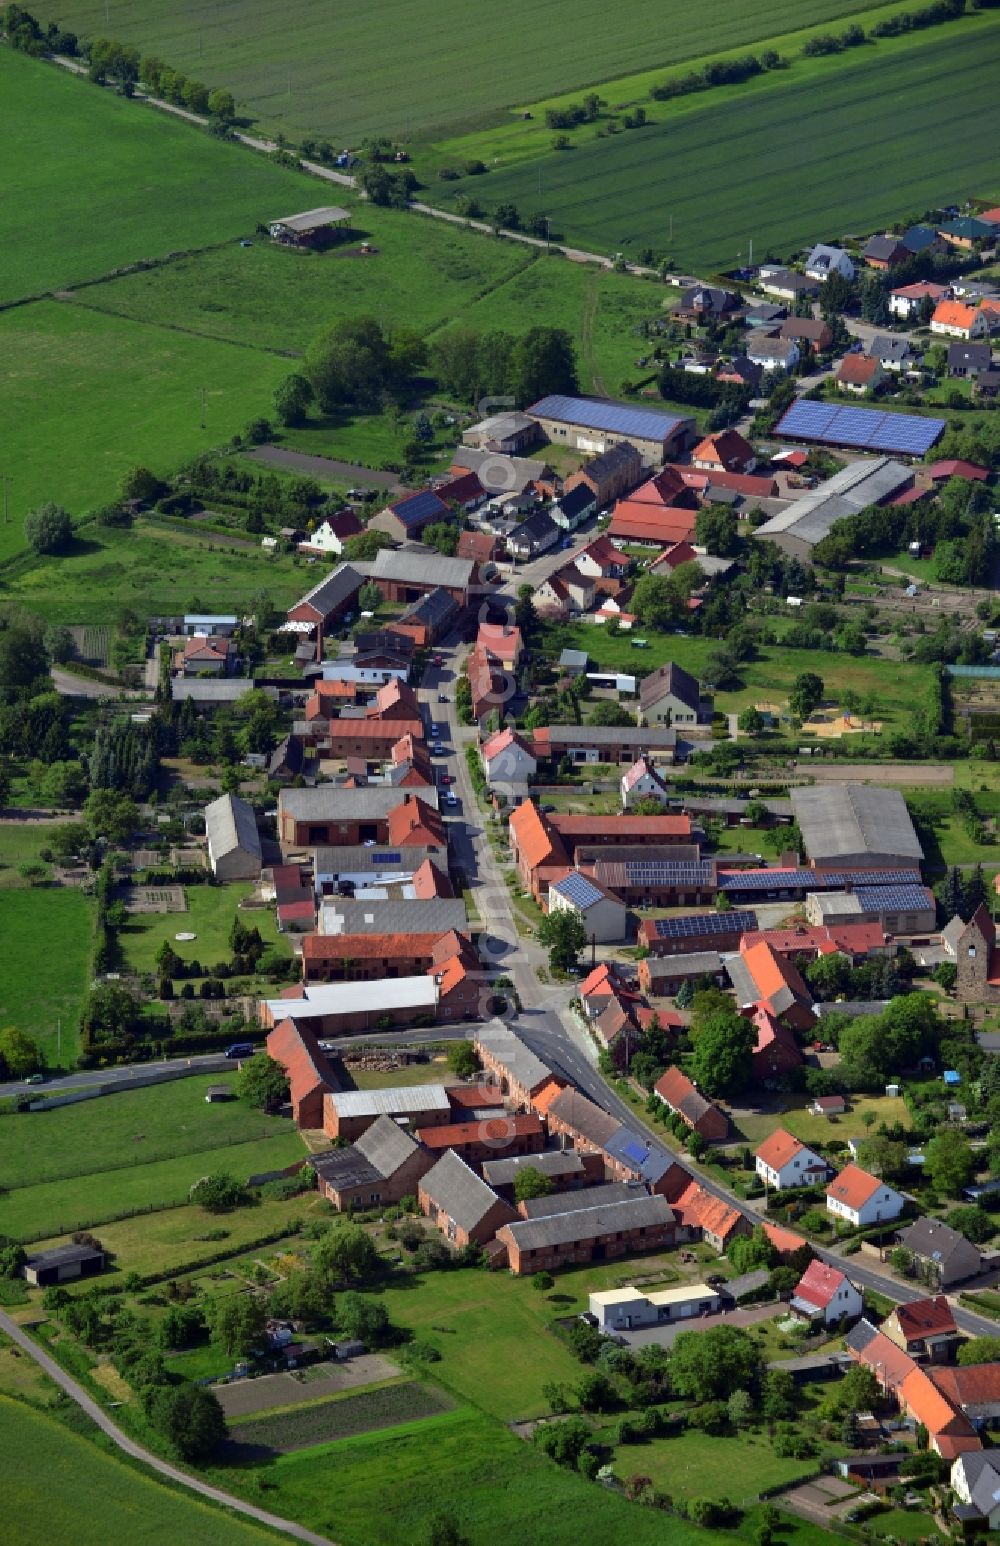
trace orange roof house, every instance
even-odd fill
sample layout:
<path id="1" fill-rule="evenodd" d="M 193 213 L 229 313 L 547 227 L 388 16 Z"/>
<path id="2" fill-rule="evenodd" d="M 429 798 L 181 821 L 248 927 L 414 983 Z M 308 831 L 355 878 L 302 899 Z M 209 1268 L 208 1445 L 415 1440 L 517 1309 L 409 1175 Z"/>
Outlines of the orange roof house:
<path id="1" fill-rule="evenodd" d="M 693 1233 L 701 1233 L 704 1239 L 718 1251 L 724 1251 L 730 1242 L 739 1235 L 751 1233 L 751 1226 L 740 1210 L 725 1200 L 710 1193 L 693 1179 L 675 1196 L 670 1194 L 674 1190 L 671 1186 L 664 1192 L 682 1227 Z M 671 1169 L 685 1174 L 678 1165 Z"/>
<path id="2" fill-rule="evenodd" d="M 872 1175 L 851 1162 L 826 1186 L 827 1210 L 857 1226 L 895 1219 L 902 1210 L 904 1198 L 879 1178 Z"/>
<path id="3" fill-rule="evenodd" d="M 982 1442 L 969 1418 L 951 1403 L 932 1378 L 922 1369 L 915 1367 L 906 1377 L 899 1388 L 898 1397 L 901 1406 L 908 1415 L 927 1429 L 929 1447 L 946 1460 L 952 1460 L 959 1454 L 983 1448 Z"/>
<path id="4" fill-rule="evenodd" d="M 779 1189 L 791 1186 L 810 1185 L 818 1179 L 825 1179 L 829 1169 L 823 1159 L 785 1129 L 777 1128 L 755 1150 L 755 1163 L 757 1174 L 766 1184 Z"/>
<path id="5" fill-rule="evenodd" d="M 497 659 L 510 669 L 516 668 L 523 650 L 523 642 L 520 630 L 516 625 L 480 623 L 477 636 L 477 643 L 485 648 Z"/>
<path id="6" fill-rule="evenodd" d="M 719 433 L 706 437 L 694 449 L 691 455 L 692 464 L 696 467 L 715 472 L 752 473 L 757 461 L 752 445 L 735 429 L 726 429 Z"/>
<path id="7" fill-rule="evenodd" d="M 411 883 L 415 899 L 423 900 L 438 897 L 450 898 L 455 894 L 449 880 L 432 862 L 429 857 L 423 860 L 411 877 Z"/>
<path id="8" fill-rule="evenodd" d="M 856 392 L 866 392 L 875 388 L 883 378 L 882 366 L 877 358 L 852 353 L 845 356 L 838 368 L 835 379 L 839 388 Z"/>
<path id="9" fill-rule="evenodd" d="M 725 1140 L 729 1132 L 729 1120 L 722 1111 L 698 1091 L 690 1079 L 676 1065 L 667 1068 L 654 1085 L 655 1094 L 694 1131 L 707 1141 Z"/>
<path id="10" fill-rule="evenodd" d="M 430 848 L 446 846 L 446 838 L 442 819 L 439 812 L 434 810 L 415 794 L 407 794 L 401 804 L 389 812 L 386 823 L 388 844 L 394 846 L 421 846 Z"/>
<path id="11" fill-rule="evenodd" d="M 296 1024 L 293 1018 L 286 1018 L 274 1026 L 267 1038 L 266 1049 L 269 1056 L 282 1066 L 288 1079 L 293 1119 L 299 1128 L 323 1128 L 323 1097 L 339 1088 L 334 1073 L 313 1032 L 305 1026 Z"/>
<path id="12" fill-rule="evenodd" d="M 523 883 L 538 901 L 547 893 L 549 880 L 553 875 L 570 867 L 569 860 L 562 839 L 554 830 L 533 801 L 526 800 L 512 812 L 509 823 L 509 831 L 512 853 Z"/>
<path id="13" fill-rule="evenodd" d="M 803 1055 L 793 1033 L 763 1004 L 757 1004 L 751 1017 L 758 1034 L 752 1056 L 753 1076 L 761 1084 L 773 1083 L 781 1078 L 792 1069 L 801 1066 Z"/>
<path id="14" fill-rule="evenodd" d="M 958 338 L 969 339 L 986 335 L 989 329 L 987 317 L 981 310 L 957 300 L 943 299 L 937 305 L 933 313 L 930 324 L 931 331 Z"/>
<path id="15" fill-rule="evenodd" d="M 740 1008 L 761 1004 L 773 1017 L 783 1019 L 791 1028 L 805 1031 L 811 1029 L 815 1022 L 812 1010 L 812 996 L 798 969 L 786 958 L 777 952 L 765 941 L 746 950 L 727 964 Z"/>
<path id="16" fill-rule="evenodd" d="M 697 499 L 676 469 L 667 467 L 616 504 L 607 535 L 613 541 L 625 540 L 643 544 L 669 545 L 674 542 L 690 539 L 694 531 L 694 511 L 697 507 Z"/>
<path id="17" fill-rule="evenodd" d="M 808 1242 L 793 1232 L 776 1225 L 765 1222 L 762 1226 L 767 1239 L 778 1254 L 784 1264 L 787 1260 L 804 1246 L 808 1246 Z"/>

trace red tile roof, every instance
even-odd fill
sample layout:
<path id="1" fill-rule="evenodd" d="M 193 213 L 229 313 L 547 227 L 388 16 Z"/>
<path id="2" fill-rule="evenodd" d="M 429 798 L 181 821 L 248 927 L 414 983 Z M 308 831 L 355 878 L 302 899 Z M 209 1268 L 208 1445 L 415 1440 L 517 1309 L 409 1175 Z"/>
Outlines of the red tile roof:
<path id="1" fill-rule="evenodd" d="M 779 486 L 770 474 L 746 474 L 724 471 L 706 471 L 685 467 L 677 469 L 687 488 L 702 489 L 709 487 L 726 489 L 748 497 L 761 498 L 776 497 Z"/>
<path id="2" fill-rule="evenodd" d="M 858 354 L 848 354 L 841 362 L 837 372 L 837 382 L 856 385 L 868 385 L 876 375 L 881 374 L 881 366 L 878 359 Z"/>
<path id="3" fill-rule="evenodd" d="M 884 1183 L 879 1179 L 852 1163 L 847 1165 L 829 1184 L 826 1189 L 827 1198 L 833 1198 L 855 1211 L 859 1210 L 879 1189 Z"/>
<path id="4" fill-rule="evenodd" d="M 708 436 L 695 447 L 691 454 L 692 463 L 708 462 L 720 470 L 730 472 L 744 472 L 755 459 L 753 447 L 737 430 L 727 429 L 719 433 Z"/>
<path id="5" fill-rule="evenodd" d="M 609 568 L 621 565 L 623 561 L 622 555 L 605 536 L 601 535 L 589 543 L 581 552 L 586 554 L 596 564 L 603 568 Z M 582 556 L 578 553 L 576 557 Z"/>
<path id="6" fill-rule="evenodd" d="M 447 1149 L 480 1142 L 493 1143 L 499 1151 L 516 1138 L 544 1133 L 544 1126 L 539 1115 L 518 1113 L 513 1115 L 505 1114 L 472 1121 L 419 1129 L 416 1136 L 425 1147 L 432 1149 Z"/>
<path id="7" fill-rule="evenodd" d="M 585 839 L 591 836 L 596 842 L 600 837 L 615 835 L 633 837 L 637 840 L 676 837 L 691 838 L 691 817 L 684 815 L 643 816 L 626 814 L 613 816 L 585 815 L 571 815 L 556 813 L 550 819 L 551 828 L 562 837 Z"/>
<path id="8" fill-rule="evenodd" d="M 778 953 L 766 941 L 741 951 L 744 963 L 752 978 L 762 1002 L 773 1008 L 770 1001 L 784 989 L 806 1004 L 811 1004 L 812 997 L 806 984 L 795 966 L 782 955 Z"/>
<path id="9" fill-rule="evenodd" d="M 672 571 L 684 563 L 691 562 L 697 562 L 698 556 L 690 542 L 685 540 L 677 542 L 660 554 L 650 563 L 649 568 L 654 571 L 661 566 Z"/>
<path id="10" fill-rule="evenodd" d="M 520 630 L 516 626 L 486 623 L 480 623 L 476 642 L 505 664 L 510 665 L 515 662 L 520 651 L 522 642 Z"/>
<path id="11" fill-rule="evenodd" d="M 898 1394 L 901 1404 L 915 1420 L 924 1424 L 938 1452 L 947 1458 L 969 1449 L 981 1448 L 982 1444 L 969 1420 L 938 1387 L 937 1383 L 923 1369 L 914 1368 L 901 1383 Z"/>
<path id="12" fill-rule="evenodd" d="M 554 833 L 546 817 L 541 814 L 534 802 L 529 800 L 524 802 L 512 812 L 509 824 L 517 850 L 529 868 L 534 869 L 546 863 L 557 864 L 567 864 L 565 851 L 558 835 Z"/>
<path id="13" fill-rule="evenodd" d="M 755 1156 L 771 1169 L 778 1171 L 805 1148 L 804 1144 L 793 1135 L 783 1128 L 777 1128 L 754 1150 Z"/>
<path id="14" fill-rule="evenodd" d="M 976 308 L 956 300 L 941 300 L 935 308 L 931 321 L 942 325 L 965 330 L 970 329 L 976 316 Z"/>
<path id="15" fill-rule="evenodd" d="M 332 1070 L 315 1034 L 307 1027 L 298 1025 L 292 1017 L 280 1021 L 272 1030 L 266 1039 L 266 1049 L 271 1058 L 282 1065 L 288 1078 L 293 1112 L 297 1112 L 300 1102 L 316 1090 L 332 1090 L 337 1087 Z M 302 997 L 302 987 L 298 985 L 298 997 Z"/>
<path id="16" fill-rule="evenodd" d="M 952 1311 L 945 1296 L 939 1295 L 897 1305 L 894 1313 L 901 1331 L 908 1340 L 918 1340 L 928 1336 L 940 1336 L 958 1333 Z"/>
<path id="17" fill-rule="evenodd" d="M 794 1296 L 815 1307 L 824 1309 L 830 1304 L 841 1287 L 850 1281 L 844 1272 L 815 1259 L 811 1262 L 794 1290 Z"/>
<path id="18" fill-rule="evenodd" d="M 946 479 L 954 477 L 962 478 L 970 481 L 986 481 L 990 475 L 986 468 L 962 459 L 944 459 L 936 462 L 927 469 L 928 474 L 933 480 Z"/>
<path id="19" fill-rule="evenodd" d="M 389 813 L 387 820 L 387 840 L 390 845 L 418 845 L 430 847 L 446 845 L 443 822 L 440 813 L 434 810 L 416 795 L 410 794 Z"/>
<path id="20" fill-rule="evenodd" d="M 435 945 L 442 936 L 436 933 L 390 933 L 359 935 L 313 933 L 305 936 L 302 942 L 304 963 L 343 960 L 390 960 L 426 957 L 429 963 L 433 960 Z"/>
<path id="21" fill-rule="evenodd" d="M 692 1179 L 676 1199 L 667 1198 L 685 1228 L 699 1228 L 726 1243 L 731 1235 L 740 1225 L 742 1218 L 740 1211 L 734 1206 L 708 1192 Z"/>
<path id="22" fill-rule="evenodd" d="M 435 897 L 452 897 L 454 893 L 450 882 L 447 877 L 438 870 L 429 857 L 424 859 L 414 872 L 411 881 L 415 898 L 423 900 Z"/>
<path id="23" fill-rule="evenodd" d="M 882 1332 L 878 1331 L 860 1351 L 850 1350 L 855 1358 L 873 1371 L 881 1388 L 893 1394 L 897 1394 L 903 1383 L 916 1368 L 914 1360 L 903 1350 L 899 1348 Z"/>
<path id="24" fill-rule="evenodd" d="M 807 1243 L 804 1238 L 797 1235 L 793 1232 L 772 1224 L 765 1222 L 762 1227 L 767 1238 L 776 1251 L 783 1257 L 790 1255 Z"/>

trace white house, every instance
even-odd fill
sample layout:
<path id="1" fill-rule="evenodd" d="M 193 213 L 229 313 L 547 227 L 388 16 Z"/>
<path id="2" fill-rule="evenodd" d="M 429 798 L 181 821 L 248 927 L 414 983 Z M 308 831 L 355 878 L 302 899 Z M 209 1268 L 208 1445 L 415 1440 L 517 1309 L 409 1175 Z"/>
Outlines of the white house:
<path id="1" fill-rule="evenodd" d="M 904 1206 L 904 1197 L 881 1180 L 852 1163 L 847 1165 L 826 1187 L 827 1211 L 857 1228 L 898 1218 Z"/>
<path id="2" fill-rule="evenodd" d="M 988 316 L 981 308 L 956 300 L 943 299 L 937 305 L 930 321 L 930 331 L 936 334 L 968 341 L 988 336 L 989 330 Z"/>
<path id="3" fill-rule="evenodd" d="M 666 784 L 646 757 L 642 756 L 621 776 L 621 795 L 623 810 L 627 811 L 641 800 L 651 798 L 655 799 L 662 805 L 666 805 L 670 798 L 670 792 Z"/>
<path id="4" fill-rule="evenodd" d="M 826 1178 L 829 1168 L 822 1158 L 783 1128 L 778 1128 L 755 1150 L 755 1163 L 757 1175 L 766 1185 L 775 1189 L 811 1185 Z"/>
<path id="5" fill-rule="evenodd" d="M 297 545 L 301 550 L 311 553 L 320 553 L 339 557 L 343 556 L 347 540 L 351 537 L 359 534 L 363 529 L 360 521 L 349 511 L 342 511 L 331 517 L 325 518 L 305 540 Z"/>
<path id="6" fill-rule="evenodd" d="M 537 772 L 537 760 L 523 739 L 508 727 L 504 727 L 488 738 L 480 748 L 480 756 L 489 785 L 527 785 L 528 779 Z"/>
<path id="7" fill-rule="evenodd" d="M 889 310 L 893 316 L 906 320 L 920 312 L 924 299 L 929 298 L 936 304 L 942 299 L 950 297 L 951 292 L 948 287 L 929 281 L 922 281 L 892 290 L 889 301 Z"/>
<path id="8" fill-rule="evenodd" d="M 836 1324 L 841 1318 L 856 1319 L 863 1313 L 863 1297 L 860 1291 L 840 1269 L 826 1265 L 818 1259 L 813 1259 L 794 1290 L 790 1306 L 795 1313 L 812 1322 L 821 1321 L 828 1326 Z"/>
<path id="9" fill-rule="evenodd" d="M 627 936 L 627 910 L 624 903 L 613 893 L 576 870 L 570 870 L 558 881 L 550 882 L 547 899 L 549 912 L 562 911 L 575 913 L 583 922 L 588 939 L 600 943 L 624 940 Z"/>
<path id="10" fill-rule="evenodd" d="M 262 865 L 262 847 L 252 806 L 246 801 L 227 792 L 206 806 L 204 814 L 209 858 L 213 874 L 222 881 L 259 879 Z"/>
<path id="11" fill-rule="evenodd" d="M 975 1523 L 983 1524 L 990 1531 L 1000 1530 L 1000 1453 L 996 1450 L 971 1450 L 958 1456 L 953 1462 L 950 1474 L 950 1486 L 965 1510 L 974 1510 Z"/>
<path id="12" fill-rule="evenodd" d="M 844 250 L 823 244 L 816 244 L 805 263 L 805 274 L 821 283 L 835 272 L 848 281 L 853 280 L 855 272 L 854 264 Z"/>
<path id="13" fill-rule="evenodd" d="M 754 332 L 749 335 L 746 344 L 746 354 L 751 363 L 759 366 L 766 372 L 782 369 L 789 372 L 797 366 L 800 358 L 800 349 L 797 341 L 793 339 L 774 337 L 764 332 Z"/>

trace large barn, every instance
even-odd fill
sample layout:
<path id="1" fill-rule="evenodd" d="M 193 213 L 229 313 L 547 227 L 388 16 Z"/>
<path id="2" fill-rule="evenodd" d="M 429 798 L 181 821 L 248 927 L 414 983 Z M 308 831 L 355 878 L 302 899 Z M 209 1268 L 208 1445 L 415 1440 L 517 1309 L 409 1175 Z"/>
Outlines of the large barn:
<path id="1" fill-rule="evenodd" d="M 790 792 L 791 804 L 809 863 L 816 868 L 915 869 L 925 857 L 902 795 L 898 790 L 853 783 L 793 788 Z"/>

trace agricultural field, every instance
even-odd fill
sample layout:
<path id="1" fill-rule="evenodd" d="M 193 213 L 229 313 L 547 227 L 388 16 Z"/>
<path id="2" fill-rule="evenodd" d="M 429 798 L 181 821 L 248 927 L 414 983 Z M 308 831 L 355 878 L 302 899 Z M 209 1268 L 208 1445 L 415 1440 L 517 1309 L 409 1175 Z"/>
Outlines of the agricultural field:
<path id="1" fill-rule="evenodd" d="M 232 1142 L 148 1163 L 136 1162 L 125 1168 L 100 1170 L 25 1186 L 0 1197 L 0 1232 L 21 1239 L 64 1235 L 80 1227 L 96 1226 L 129 1210 L 184 1204 L 192 1183 L 218 1169 L 244 1179 L 250 1175 L 287 1166 L 306 1154 L 297 1133 L 277 1126 L 271 1138 Z"/>
<path id="2" fill-rule="evenodd" d="M 382 1384 L 379 1388 L 347 1393 L 330 1399 L 287 1408 L 231 1427 L 231 1438 L 237 1445 L 268 1449 L 277 1454 L 301 1450 L 318 1444 L 393 1427 L 433 1416 L 452 1409 L 452 1402 L 434 1387 L 409 1381 Z"/>
<path id="3" fill-rule="evenodd" d="M 290 1120 L 262 1113 L 237 1100 L 219 1104 L 206 1102 L 207 1087 L 220 1082 L 219 1073 L 189 1077 L 114 1094 L 42 1112 L 28 1113 L 0 1123 L 0 1169 L 7 1191 L 58 1179 L 145 1165 L 182 1154 L 289 1134 L 294 1130 Z"/>
<path id="4" fill-rule="evenodd" d="M 178 1541 L 212 1540 L 215 1546 L 266 1546 L 273 1534 L 195 1500 L 192 1495 L 161 1485 L 141 1469 L 124 1464 L 55 1419 L 7 1397 L 0 1397 L 0 1440 L 5 1458 L 4 1508 L 18 1546 L 45 1546 L 70 1539 L 82 1546 L 102 1546 L 125 1533 L 149 1546 L 175 1546 Z"/>
<path id="5" fill-rule="evenodd" d="M 5 888 L 4 882 L 10 872 L 0 869 L 3 922 L 3 947 L 0 951 L 0 1025 L 10 1024 L 36 1039 L 49 1064 L 73 1064 L 78 1050 L 78 1015 L 88 982 L 93 921 L 93 905 L 78 889 L 38 887 Z M 48 952 L 43 978 L 26 964 L 37 960 L 40 939 L 58 940 L 58 949 Z M 4 854 L 8 826 L 0 828 L 0 854 Z M 38 827 L 23 829 L 38 834 Z"/>
<path id="6" fill-rule="evenodd" d="M 0 95 L 5 105 L 5 195 L 0 215 L 0 239 L 5 256 L 0 287 L 0 303 L 75 286 L 132 263 L 250 236 L 258 221 L 315 204 L 315 183 L 303 174 L 271 165 L 266 159 L 75 78 L 53 66 L 4 48 L 0 53 Z"/>
<path id="7" fill-rule="evenodd" d="M 404 138 L 495 121 L 505 108 L 554 92 L 578 89 L 656 64 L 669 65 L 716 48 L 741 47 L 790 29 L 857 13 L 871 0 L 764 0 L 750 8 L 736 0 L 715 0 L 709 18 L 697 0 L 672 0 L 668 19 L 657 0 L 636 0 L 623 15 L 594 0 L 550 0 L 542 15 L 530 0 L 515 0 L 504 16 L 503 37 L 455 0 L 438 0 L 431 14 L 415 0 L 387 0 L 377 9 L 332 13 L 316 0 L 290 0 L 279 12 L 259 2 L 249 7 L 222 0 L 207 11 L 194 0 L 148 0 L 140 9 L 101 0 L 71 0 L 59 10 L 61 25 L 92 36 L 114 36 L 157 54 L 173 66 L 235 93 L 238 107 L 268 129 L 281 129 L 292 138 L 319 134 L 352 146 L 371 133 Z"/>
<path id="8" fill-rule="evenodd" d="M 133 609 L 142 616 L 200 610 L 207 604 L 234 612 L 245 608 L 259 590 L 267 590 L 276 606 L 283 610 L 319 579 L 316 570 L 290 557 L 270 556 L 257 549 L 228 547 L 198 533 L 196 525 L 190 531 L 142 519 L 131 529 L 87 527 L 65 556 L 23 560 L 0 577 L 0 601 L 15 601 L 50 622 L 73 624 L 96 622 L 121 608 Z"/>
<path id="9" fill-rule="evenodd" d="M 0 559 L 24 548 L 22 521 L 27 510 L 52 498 L 77 516 L 116 497 L 125 471 L 141 462 L 164 474 L 189 457 L 224 442 L 269 407 L 274 387 L 289 371 L 289 362 L 266 350 L 251 350 L 172 327 L 134 322 L 59 301 L 44 301 L 0 313 L 0 346 L 5 364 L 6 450 L 14 471 L 8 490 L 10 525 L 0 524 Z M 86 619 L 73 615 L 67 621 L 107 622 L 107 611 Z"/>
<path id="10" fill-rule="evenodd" d="M 232 953 L 228 937 L 236 916 L 248 927 L 258 929 L 266 945 L 284 955 L 290 954 L 288 937 L 278 932 L 275 911 L 270 907 L 238 910 L 240 901 L 255 889 L 251 884 L 236 884 L 219 887 L 205 884 L 184 887 L 187 908 L 185 912 L 130 914 L 127 926 L 120 932 L 120 941 L 129 966 L 138 973 L 155 973 L 157 953 L 164 942 L 168 942 L 182 961 L 200 961 L 206 972 L 219 961 L 228 961 Z M 174 936 L 179 932 L 191 932 L 197 936 L 193 941 L 177 941 Z"/>
<path id="11" fill-rule="evenodd" d="M 488 207 L 512 201 L 524 217 L 545 213 L 564 238 L 594 250 L 634 255 L 645 246 L 670 255 L 678 265 L 709 271 L 736 263 L 752 237 L 756 253 L 792 253 L 804 244 L 870 229 L 941 203 L 995 192 L 996 169 L 991 150 L 1000 126 L 1000 103 L 988 85 L 995 77 L 1000 36 L 995 17 L 985 14 L 958 26 L 854 51 L 848 63 L 836 56 L 803 68 L 674 101 L 656 123 L 511 166 L 438 186 L 433 196 L 445 201 L 472 194 Z M 895 168 L 890 189 L 883 179 L 885 165 Z"/>

